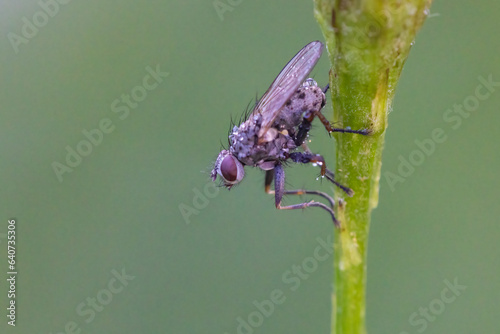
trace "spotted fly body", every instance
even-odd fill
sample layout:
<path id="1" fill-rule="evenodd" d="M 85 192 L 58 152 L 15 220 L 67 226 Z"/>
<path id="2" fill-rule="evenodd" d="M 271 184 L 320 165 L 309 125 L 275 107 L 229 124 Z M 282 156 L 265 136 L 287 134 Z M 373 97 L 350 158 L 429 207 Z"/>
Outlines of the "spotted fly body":
<path id="1" fill-rule="evenodd" d="M 244 178 L 244 166 L 258 167 L 265 172 L 265 191 L 275 196 L 276 209 L 301 209 L 309 207 L 318 207 L 328 211 L 336 227 L 341 226 L 334 214 L 334 199 L 324 192 L 302 189 L 298 190 L 284 190 L 285 174 L 283 166 L 286 162 L 309 163 L 320 167 L 320 176 L 326 178 L 340 188 L 349 196 L 353 196 L 353 191 L 335 181 L 333 172 L 326 168 L 325 161 L 321 155 L 312 153 L 306 144 L 313 119 L 317 117 L 329 133 L 337 132 L 367 135 L 369 131 L 334 128 L 320 111 L 325 105 L 325 94 L 328 88 L 321 89 L 313 79 L 307 78 L 322 54 L 323 44 L 318 41 L 313 41 L 300 50 L 288 63 L 278 75 L 269 88 L 260 99 L 245 121 L 233 128 L 229 135 L 229 149 L 220 151 L 210 176 L 214 182 L 219 174 L 223 185 L 229 189 Z M 302 195 L 304 194 L 317 195 L 326 200 L 329 205 L 316 201 L 311 201 L 285 206 L 281 204 L 284 195 Z M 270 189 L 274 178 L 274 190 Z"/>

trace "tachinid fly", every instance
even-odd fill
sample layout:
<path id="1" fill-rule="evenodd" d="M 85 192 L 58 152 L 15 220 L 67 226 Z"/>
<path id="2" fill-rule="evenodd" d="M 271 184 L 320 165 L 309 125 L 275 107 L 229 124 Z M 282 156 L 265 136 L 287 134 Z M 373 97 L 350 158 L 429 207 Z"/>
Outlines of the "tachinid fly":
<path id="1" fill-rule="evenodd" d="M 244 166 L 258 167 L 266 172 L 265 183 L 265 192 L 275 195 L 275 204 L 277 209 L 302 209 L 308 207 L 319 207 L 329 212 L 335 225 L 340 226 L 334 215 L 334 200 L 324 192 L 305 190 L 284 190 L 285 176 L 283 166 L 288 160 L 297 163 L 311 163 L 321 167 L 321 175 L 342 189 L 347 195 L 352 196 L 353 191 L 335 181 L 333 172 L 326 168 L 324 159 L 321 155 L 312 153 L 305 143 L 314 118 L 318 117 L 328 132 L 340 132 L 367 135 L 369 130 L 354 130 L 338 128 L 333 128 L 327 119 L 320 113 L 325 104 L 325 94 L 328 88 L 321 89 L 313 79 L 307 77 L 319 59 L 323 49 L 322 43 L 318 41 L 313 41 L 300 50 L 288 63 L 279 74 L 265 93 L 258 102 L 252 112 L 246 120 L 238 126 L 234 126 L 229 136 L 229 149 L 220 151 L 210 176 L 214 182 L 219 174 L 224 185 L 229 189 L 244 178 Z M 296 195 L 307 194 L 317 195 L 327 199 L 329 206 L 317 201 L 312 201 L 286 206 L 280 205 L 284 194 Z M 274 178 L 274 190 L 271 190 L 271 184 Z M 300 147 L 302 151 L 296 151 Z"/>

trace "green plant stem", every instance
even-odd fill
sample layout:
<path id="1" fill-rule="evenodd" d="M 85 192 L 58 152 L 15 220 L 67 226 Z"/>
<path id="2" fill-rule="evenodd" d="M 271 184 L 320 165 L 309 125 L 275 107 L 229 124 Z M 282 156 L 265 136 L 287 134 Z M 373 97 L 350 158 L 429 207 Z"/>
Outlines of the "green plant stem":
<path id="1" fill-rule="evenodd" d="M 334 291 L 332 295 L 332 333 L 343 334 L 348 333 L 359 334 L 365 333 L 365 308 L 368 235 L 371 211 L 377 206 L 382 152 L 388 113 L 391 109 L 396 85 L 416 34 L 426 17 L 432 0 L 315 0 L 315 15 L 324 35 L 331 64 L 330 79 L 334 121 L 339 126 L 371 130 L 371 136 L 336 134 L 336 180 L 356 191 L 352 199 L 337 191 L 335 197 L 338 203 L 336 213 L 342 227 L 335 233 L 334 280 Z"/>

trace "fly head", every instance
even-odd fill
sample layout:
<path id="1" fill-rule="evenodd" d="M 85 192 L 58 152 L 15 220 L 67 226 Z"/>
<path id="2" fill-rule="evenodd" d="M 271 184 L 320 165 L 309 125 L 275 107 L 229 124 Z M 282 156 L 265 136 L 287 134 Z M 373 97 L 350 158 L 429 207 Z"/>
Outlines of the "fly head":
<path id="1" fill-rule="evenodd" d="M 223 182 L 224 186 L 230 189 L 234 185 L 238 183 L 243 179 L 244 175 L 244 169 L 243 165 L 236 157 L 226 150 L 222 150 L 219 154 L 217 158 L 213 169 L 211 173 L 211 177 L 214 182 L 217 178 L 217 174 L 219 174 Z"/>

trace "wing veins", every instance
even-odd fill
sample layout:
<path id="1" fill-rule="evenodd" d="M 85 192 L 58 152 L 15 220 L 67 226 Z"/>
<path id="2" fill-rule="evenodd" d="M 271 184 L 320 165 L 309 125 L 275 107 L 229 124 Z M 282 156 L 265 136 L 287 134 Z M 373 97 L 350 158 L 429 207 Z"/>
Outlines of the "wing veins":
<path id="1" fill-rule="evenodd" d="M 321 55 L 323 46 L 320 41 L 315 41 L 308 44 L 297 53 L 286 65 L 278 75 L 271 85 L 261 98 L 252 113 L 252 115 L 261 114 L 263 118 L 258 138 L 262 138 L 271 126 L 286 102 L 287 102 L 296 90 L 309 74 L 312 70 L 319 59 Z"/>

